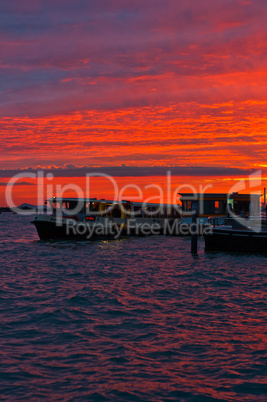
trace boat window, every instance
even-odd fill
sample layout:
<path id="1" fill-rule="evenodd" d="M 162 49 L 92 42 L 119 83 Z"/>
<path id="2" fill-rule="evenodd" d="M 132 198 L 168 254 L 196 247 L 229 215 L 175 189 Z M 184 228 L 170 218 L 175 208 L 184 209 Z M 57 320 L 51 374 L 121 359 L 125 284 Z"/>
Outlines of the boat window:
<path id="1" fill-rule="evenodd" d="M 52 210 L 52 214 L 54 215 L 58 213 L 61 209 L 61 204 L 58 202 L 49 201 L 49 205 L 51 206 Z"/>
<path id="2" fill-rule="evenodd" d="M 204 214 L 223 214 L 226 212 L 225 209 L 225 205 L 224 201 L 205 200 L 204 203 Z"/>
<path id="3" fill-rule="evenodd" d="M 182 208 L 184 212 L 188 212 L 192 210 L 192 202 L 190 201 L 183 201 L 182 204 Z"/>
<path id="4" fill-rule="evenodd" d="M 215 201 L 215 213 L 218 214 L 224 214 L 226 212 L 225 209 L 225 205 L 224 201 Z"/>
<path id="5" fill-rule="evenodd" d="M 69 206 L 69 202 L 65 202 L 65 200 L 62 204 L 62 208 L 63 206 L 62 210 L 63 214 L 68 214 Z"/>
<path id="6" fill-rule="evenodd" d="M 60 203 L 58 202 L 52 202 L 52 207 L 53 209 L 57 209 L 60 208 Z"/>
<path id="7" fill-rule="evenodd" d="M 163 218 L 167 218 L 167 216 L 166 207 L 161 207 L 160 212 L 160 217 Z"/>
<path id="8" fill-rule="evenodd" d="M 152 207 L 151 210 L 152 216 L 155 218 L 159 218 L 159 212 L 160 208 L 158 207 Z"/>
<path id="9" fill-rule="evenodd" d="M 106 204 L 106 215 L 107 217 L 111 217 L 112 215 L 113 208 L 113 204 Z"/>
<path id="10" fill-rule="evenodd" d="M 146 217 L 151 215 L 150 207 L 146 207 L 144 211 L 144 214 Z"/>
<path id="11" fill-rule="evenodd" d="M 106 204 L 104 203 L 100 203 L 99 206 L 99 212 L 101 216 L 105 216 L 106 214 Z"/>
<path id="12" fill-rule="evenodd" d="M 238 215 L 242 213 L 243 214 L 241 215 L 246 214 L 244 215 L 249 214 L 250 210 L 250 203 L 246 201 L 236 201 L 238 202 L 234 202 L 234 212 Z M 254 207 L 254 214 L 257 210 L 257 208 L 254 204 L 253 209 Z"/>
<path id="13" fill-rule="evenodd" d="M 122 217 L 121 216 L 121 209 L 119 205 L 117 204 L 116 203 L 112 211 L 112 216 L 118 218 Z"/>
<path id="14" fill-rule="evenodd" d="M 142 215 L 142 207 L 140 206 L 134 206 L 133 213 L 134 211 L 134 216 L 139 217 L 143 216 Z"/>
<path id="15" fill-rule="evenodd" d="M 69 204 L 69 209 L 76 209 L 78 206 L 78 202 L 76 201 L 70 201 Z"/>
<path id="16" fill-rule="evenodd" d="M 89 214 L 91 209 L 91 205 L 90 204 L 92 203 L 88 202 L 85 204 L 85 213 L 88 214 Z"/>
<path id="17" fill-rule="evenodd" d="M 154 218 L 159 216 L 159 209 L 156 207 L 150 206 L 145 208 L 145 215 L 151 217 L 153 217 Z"/>
<path id="18" fill-rule="evenodd" d="M 128 204 L 122 204 L 122 208 L 123 214 L 127 216 L 131 216 L 131 205 L 127 203 Z"/>
<path id="19" fill-rule="evenodd" d="M 214 214 L 215 212 L 215 201 L 211 200 L 204 200 L 204 214 Z"/>
<path id="20" fill-rule="evenodd" d="M 64 201 L 62 202 L 63 212 L 64 213 L 69 215 L 72 214 L 84 213 L 84 202 L 78 200 L 76 201 Z"/>
<path id="21" fill-rule="evenodd" d="M 99 203 L 95 202 L 93 202 L 92 205 L 92 212 L 97 213 L 99 212 L 99 207 L 100 207 Z"/>

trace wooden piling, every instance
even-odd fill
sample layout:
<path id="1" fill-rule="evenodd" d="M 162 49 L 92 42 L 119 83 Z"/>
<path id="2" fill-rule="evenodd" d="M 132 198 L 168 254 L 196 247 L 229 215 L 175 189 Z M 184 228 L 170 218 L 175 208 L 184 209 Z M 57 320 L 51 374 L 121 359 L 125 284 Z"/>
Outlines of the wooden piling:
<path id="1" fill-rule="evenodd" d="M 193 230 L 191 234 L 191 253 L 193 254 L 197 254 L 198 250 L 198 242 L 197 225 L 197 221 L 198 213 L 196 212 L 195 211 L 192 215 L 192 228 Z"/>

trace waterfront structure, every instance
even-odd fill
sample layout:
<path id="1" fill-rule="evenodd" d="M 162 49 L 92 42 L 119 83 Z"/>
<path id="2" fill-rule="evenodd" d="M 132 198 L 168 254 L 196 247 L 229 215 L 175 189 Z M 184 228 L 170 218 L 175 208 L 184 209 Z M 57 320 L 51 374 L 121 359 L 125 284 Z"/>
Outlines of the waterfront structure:
<path id="1" fill-rule="evenodd" d="M 260 208 L 260 194 L 241 194 L 236 192 L 231 194 L 223 193 L 180 193 L 181 209 L 182 222 L 190 225 L 192 222 L 192 213 L 196 212 L 198 216 L 198 224 L 208 224 L 208 218 L 213 216 L 218 218 L 223 217 L 231 213 L 244 216 L 255 215 L 259 214 Z"/>

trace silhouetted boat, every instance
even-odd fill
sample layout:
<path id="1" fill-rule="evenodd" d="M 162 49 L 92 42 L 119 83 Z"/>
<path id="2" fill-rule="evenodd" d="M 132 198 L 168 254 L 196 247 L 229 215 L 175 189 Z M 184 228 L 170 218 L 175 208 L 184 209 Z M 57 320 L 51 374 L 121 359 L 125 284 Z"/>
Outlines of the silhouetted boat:
<path id="1" fill-rule="evenodd" d="M 209 219 L 213 227 L 210 234 L 205 235 L 205 251 L 226 251 L 249 252 L 254 252 L 267 253 L 267 221 L 263 220 L 259 217 L 254 218 L 250 218 L 244 227 L 241 222 L 245 223 L 245 221 L 230 218 L 226 218 L 223 224 L 217 225 L 216 219 Z"/>
<path id="2" fill-rule="evenodd" d="M 134 235 L 141 236 L 148 235 L 171 234 L 177 229 L 180 218 L 179 214 L 173 205 L 150 203 L 145 204 L 126 200 L 120 201 L 110 201 L 102 199 L 92 199 L 58 198 L 55 197 L 47 201 L 52 210 L 52 214 L 38 214 L 32 222 L 35 226 L 41 240 L 47 240 L 73 238 L 78 239 L 107 238 L 117 238 L 121 236 Z"/>

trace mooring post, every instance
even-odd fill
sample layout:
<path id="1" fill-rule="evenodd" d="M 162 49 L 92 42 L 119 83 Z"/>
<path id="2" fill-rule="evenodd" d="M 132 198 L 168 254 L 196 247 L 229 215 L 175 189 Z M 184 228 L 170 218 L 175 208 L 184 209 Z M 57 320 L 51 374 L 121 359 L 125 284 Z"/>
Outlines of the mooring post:
<path id="1" fill-rule="evenodd" d="M 192 215 L 191 233 L 191 253 L 193 254 L 197 254 L 198 248 L 198 237 L 197 222 L 198 212 L 196 211 L 194 211 Z"/>

